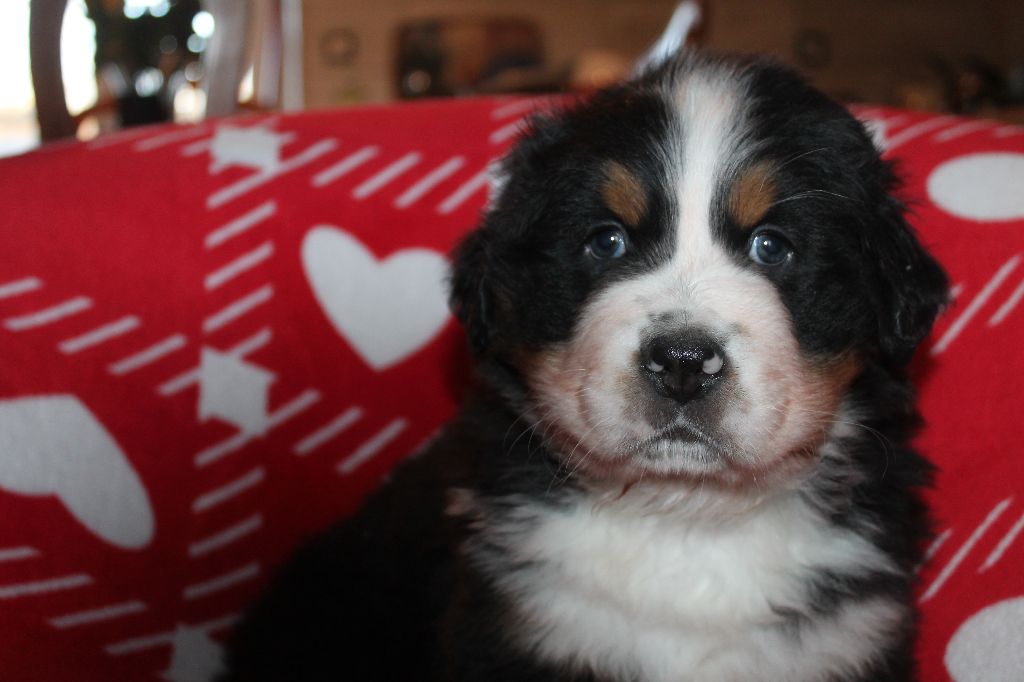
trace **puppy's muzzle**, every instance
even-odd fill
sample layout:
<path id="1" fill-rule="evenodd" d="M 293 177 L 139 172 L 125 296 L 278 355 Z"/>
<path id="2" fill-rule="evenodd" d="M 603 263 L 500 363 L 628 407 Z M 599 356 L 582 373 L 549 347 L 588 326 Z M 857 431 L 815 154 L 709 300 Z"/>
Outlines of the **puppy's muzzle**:
<path id="1" fill-rule="evenodd" d="M 701 399 L 709 393 L 723 376 L 727 363 L 725 351 L 709 334 L 701 331 L 689 331 L 675 334 L 660 334 L 651 338 L 644 343 L 640 352 L 642 370 L 658 393 L 681 404 Z"/>

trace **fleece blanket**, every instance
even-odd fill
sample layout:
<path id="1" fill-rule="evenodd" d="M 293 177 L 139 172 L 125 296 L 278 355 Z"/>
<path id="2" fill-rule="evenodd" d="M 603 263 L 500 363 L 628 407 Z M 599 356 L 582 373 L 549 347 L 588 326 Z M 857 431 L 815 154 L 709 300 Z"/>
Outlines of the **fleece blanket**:
<path id="1" fill-rule="evenodd" d="M 353 511 L 395 464 L 424 445 L 453 412 L 468 373 L 466 349 L 445 305 L 446 252 L 475 222 L 487 195 L 486 168 L 512 141 L 525 114 L 547 103 L 511 97 L 213 121 L 195 126 L 147 128 L 44 149 L 0 162 L 0 677 L 8 682 L 147 680 L 207 682 L 219 664 L 224 640 L 244 607 L 288 553 L 310 533 Z M 914 362 L 927 426 L 918 442 L 940 467 L 932 502 L 938 530 L 920 574 L 922 680 L 967 682 L 1024 679 L 1024 393 L 1024 261 L 1024 128 L 987 121 L 862 107 L 855 110 L 902 169 L 917 229 L 952 274 L 955 300 Z"/>

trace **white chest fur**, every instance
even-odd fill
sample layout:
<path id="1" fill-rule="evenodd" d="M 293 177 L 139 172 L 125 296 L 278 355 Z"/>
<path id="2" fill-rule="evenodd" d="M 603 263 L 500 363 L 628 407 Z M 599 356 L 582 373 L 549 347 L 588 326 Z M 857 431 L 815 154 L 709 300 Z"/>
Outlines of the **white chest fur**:
<path id="1" fill-rule="evenodd" d="M 627 499 L 613 502 L 582 500 L 568 508 L 556 509 L 532 505 L 519 508 L 526 522 L 509 536 L 495 527 L 515 559 L 527 561 L 530 568 L 498 575 L 499 584 L 518 606 L 524 624 L 521 644 L 549 661 L 589 668 L 619 679 L 640 679 L 650 682 L 784 680 L 791 682 L 820 680 L 824 672 L 851 672 L 864 667 L 905 617 L 905 607 L 883 599 L 862 600 L 796 630 L 783 624 L 780 608 L 807 612 L 806 578 L 826 568 L 847 573 L 887 569 L 886 560 L 876 548 L 855 534 L 829 525 L 797 495 L 764 504 L 741 517 L 725 521 L 697 521 L 674 512 L 650 512 Z"/>

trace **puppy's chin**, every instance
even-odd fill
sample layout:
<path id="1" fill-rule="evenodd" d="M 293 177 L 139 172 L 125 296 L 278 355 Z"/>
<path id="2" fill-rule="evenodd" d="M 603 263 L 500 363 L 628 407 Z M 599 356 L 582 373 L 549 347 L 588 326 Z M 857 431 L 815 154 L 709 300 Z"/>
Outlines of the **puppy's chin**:
<path id="1" fill-rule="evenodd" d="M 592 449 L 581 452 L 566 449 L 562 466 L 581 483 L 601 487 L 629 486 L 644 482 L 664 484 L 683 490 L 691 485 L 705 487 L 726 489 L 734 493 L 746 490 L 760 496 L 771 489 L 785 488 L 800 481 L 814 469 L 818 459 L 815 446 L 800 448 L 766 464 L 751 458 L 705 433 L 696 433 L 684 428 L 674 427 L 659 432 L 657 436 L 623 445 L 608 452 Z"/>
<path id="2" fill-rule="evenodd" d="M 700 428 L 684 423 L 674 423 L 657 431 L 656 435 L 639 443 L 630 459 L 634 465 L 657 476 L 707 477 L 725 472 L 737 458 L 730 447 L 706 428 Z"/>

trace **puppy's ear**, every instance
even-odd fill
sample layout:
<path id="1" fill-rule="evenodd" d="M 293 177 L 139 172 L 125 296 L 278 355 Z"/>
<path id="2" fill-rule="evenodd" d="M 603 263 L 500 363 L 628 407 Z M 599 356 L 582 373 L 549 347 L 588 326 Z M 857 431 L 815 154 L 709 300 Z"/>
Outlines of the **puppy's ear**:
<path id="1" fill-rule="evenodd" d="M 510 295 L 518 273 L 512 271 L 508 263 L 509 250 L 539 216 L 545 201 L 548 188 L 540 170 L 545 154 L 563 134 L 563 121 L 559 114 L 538 114 L 531 117 L 525 134 L 502 160 L 492 165 L 488 170 L 490 193 L 480 226 L 464 238 L 452 253 L 450 306 L 457 319 L 462 323 L 474 352 L 478 355 L 491 348 L 498 336 L 504 341 L 508 335 L 510 320 L 513 315 L 509 301 L 517 299 Z"/>
<path id="2" fill-rule="evenodd" d="M 487 237 L 483 229 L 476 229 L 463 238 L 453 252 L 449 303 L 453 313 L 463 326 L 474 354 L 481 354 L 487 347 L 491 341 L 493 319 L 491 319 L 492 297 L 490 292 L 487 272 L 488 268 Z"/>
<path id="3" fill-rule="evenodd" d="M 878 229 L 871 233 L 872 241 L 866 244 L 868 256 L 874 260 L 877 279 L 873 284 L 879 316 L 879 336 L 880 348 L 885 359 L 898 366 L 906 365 L 916 348 L 930 331 L 935 320 L 949 300 L 948 279 L 942 268 L 920 243 L 905 218 L 902 204 L 891 198 L 882 205 Z"/>

